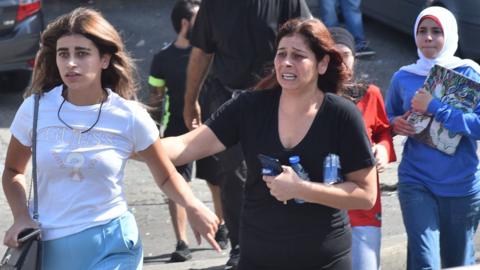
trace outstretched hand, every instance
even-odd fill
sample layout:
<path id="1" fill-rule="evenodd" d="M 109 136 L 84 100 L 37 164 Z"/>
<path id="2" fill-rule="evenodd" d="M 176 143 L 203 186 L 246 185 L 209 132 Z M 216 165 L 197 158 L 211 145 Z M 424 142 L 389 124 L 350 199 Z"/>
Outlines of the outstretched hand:
<path id="1" fill-rule="evenodd" d="M 195 199 L 196 201 L 194 205 L 190 207 L 186 208 L 188 219 L 195 236 L 198 244 L 201 245 L 201 237 L 205 238 L 208 242 L 216 251 L 220 252 L 221 248 L 220 247 L 214 238 L 220 222 L 217 216 L 199 200 Z"/>

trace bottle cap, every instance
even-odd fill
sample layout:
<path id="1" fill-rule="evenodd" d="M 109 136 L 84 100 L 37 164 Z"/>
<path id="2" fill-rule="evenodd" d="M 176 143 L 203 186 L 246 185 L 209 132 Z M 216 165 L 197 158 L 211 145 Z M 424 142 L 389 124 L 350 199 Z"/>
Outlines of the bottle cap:
<path id="1" fill-rule="evenodd" d="M 292 163 L 299 163 L 300 161 L 300 157 L 296 155 L 294 156 L 289 157 L 289 162 Z"/>

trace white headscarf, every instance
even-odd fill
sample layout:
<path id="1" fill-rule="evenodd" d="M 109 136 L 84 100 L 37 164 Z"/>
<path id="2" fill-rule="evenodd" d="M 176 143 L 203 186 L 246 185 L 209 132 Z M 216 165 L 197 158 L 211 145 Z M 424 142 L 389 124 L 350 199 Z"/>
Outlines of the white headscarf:
<path id="1" fill-rule="evenodd" d="M 442 7 L 433 6 L 435 7 L 429 7 L 423 10 L 417 17 L 414 28 L 414 38 L 416 37 L 418 26 L 421 20 L 425 16 L 432 16 L 438 19 L 442 27 L 444 38 L 444 46 L 435 59 L 427 59 L 417 47 L 417 53 L 419 58 L 415 63 L 401 67 L 400 70 L 404 70 L 418 75 L 427 76 L 431 68 L 435 63 L 446 68 L 451 69 L 464 66 L 468 66 L 480 73 L 480 66 L 475 62 L 469 59 L 462 59 L 455 56 L 454 55 L 458 47 L 458 29 L 457 22 L 453 14 L 448 10 Z"/>

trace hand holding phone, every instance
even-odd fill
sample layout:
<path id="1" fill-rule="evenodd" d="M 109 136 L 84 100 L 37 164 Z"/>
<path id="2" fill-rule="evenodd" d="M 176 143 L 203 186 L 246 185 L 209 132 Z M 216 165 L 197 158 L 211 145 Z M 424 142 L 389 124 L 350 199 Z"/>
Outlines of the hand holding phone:
<path id="1" fill-rule="evenodd" d="M 281 164 L 278 159 L 270 157 L 266 155 L 262 154 L 258 154 L 258 158 L 262 165 L 262 174 L 265 175 L 271 176 L 275 176 L 283 172 L 283 167 L 282 169 Z"/>
<path id="2" fill-rule="evenodd" d="M 263 175 L 274 176 L 278 175 L 283 172 L 283 169 L 278 159 L 270 157 L 266 155 L 262 154 L 258 154 L 258 156 L 257 156 L 260 161 L 262 165 L 262 173 Z M 283 204 L 286 205 L 288 201 L 283 201 Z"/>
<path id="3" fill-rule="evenodd" d="M 41 231 L 41 229 L 37 228 L 30 228 L 22 231 L 18 236 L 18 242 L 21 243 L 25 242 L 34 237 L 38 237 L 40 235 Z"/>

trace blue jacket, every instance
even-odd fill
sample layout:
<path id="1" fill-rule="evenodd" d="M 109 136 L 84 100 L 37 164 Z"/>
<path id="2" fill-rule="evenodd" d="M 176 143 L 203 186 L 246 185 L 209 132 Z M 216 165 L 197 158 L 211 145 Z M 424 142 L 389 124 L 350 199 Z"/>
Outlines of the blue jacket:
<path id="1" fill-rule="evenodd" d="M 427 110 L 450 131 L 463 135 L 454 155 L 450 156 L 412 138 L 407 139 L 404 146 L 402 160 L 398 169 L 399 183 L 419 183 L 424 185 L 435 194 L 439 196 L 457 197 L 470 195 L 480 190 L 480 181 L 479 160 L 477 156 L 477 144 L 476 140 L 480 139 L 480 105 L 476 107 L 473 113 L 463 113 L 459 110 L 447 105 L 442 104 L 438 99 L 433 99 L 430 103 Z M 400 70 L 394 74 L 387 93 L 386 108 L 390 122 L 396 117 L 402 115 L 411 109 L 411 100 L 417 90 L 422 87 L 426 77 Z M 461 67 L 454 70 L 480 83 L 480 75 L 469 67 Z"/>

